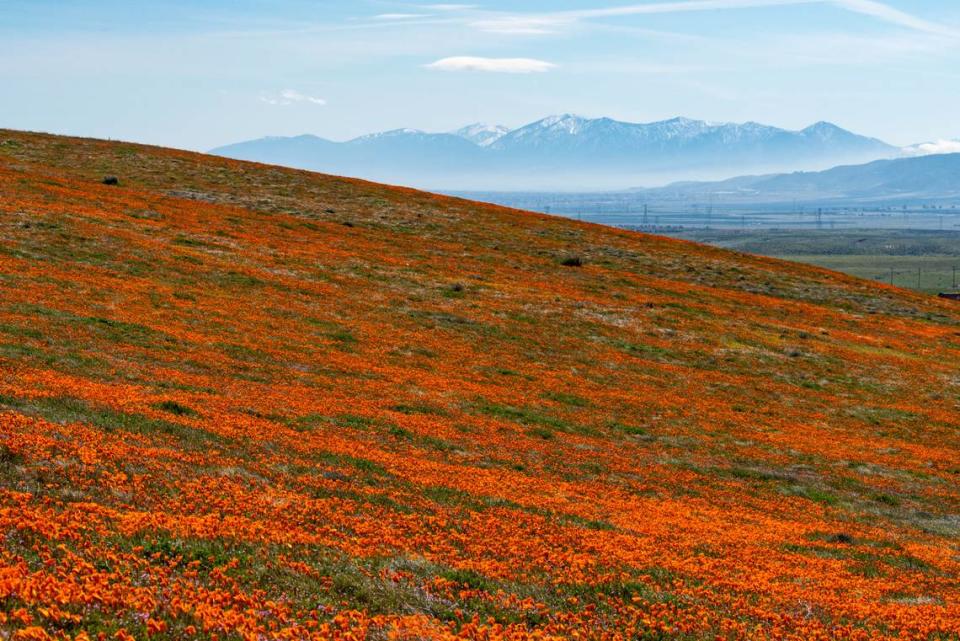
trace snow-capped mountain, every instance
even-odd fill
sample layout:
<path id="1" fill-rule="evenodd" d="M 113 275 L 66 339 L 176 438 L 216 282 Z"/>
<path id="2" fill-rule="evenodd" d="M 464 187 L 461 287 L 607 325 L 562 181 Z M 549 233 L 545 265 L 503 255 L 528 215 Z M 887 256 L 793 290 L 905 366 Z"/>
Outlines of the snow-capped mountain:
<path id="1" fill-rule="evenodd" d="M 878 140 L 857 135 L 824 121 L 796 132 L 757 123 L 718 123 L 682 118 L 646 123 L 629 123 L 606 118 L 591 119 L 571 114 L 550 116 L 513 130 L 498 125 L 472 124 L 451 133 L 429 133 L 413 129 L 400 129 L 378 133 L 339 143 L 308 136 L 292 138 L 266 138 L 215 149 L 212 153 L 241 159 L 256 160 L 421 187 L 450 190 L 567 189 L 605 189 L 665 183 L 675 180 L 713 180 L 747 173 L 813 170 L 897 156 L 902 151 Z"/>
<path id="2" fill-rule="evenodd" d="M 609 118 L 589 119 L 567 114 L 544 119 L 510 132 L 490 146 L 497 150 L 526 151 L 543 150 L 552 156 L 565 152 L 594 154 L 593 161 L 606 156 L 617 156 L 657 153 L 656 162 L 662 162 L 665 156 L 693 161 L 699 157 L 722 154 L 766 156 L 783 152 L 789 148 L 791 153 L 846 154 L 851 152 L 890 153 L 894 149 L 878 140 L 858 136 L 829 123 L 818 123 L 798 132 L 785 130 L 752 122 L 744 123 L 717 123 L 681 118 L 643 124 L 621 122 Z"/>
<path id="3" fill-rule="evenodd" d="M 637 145 L 658 141 L 662 142 L 693 138 L 711 127 L 708 123 L 681 118 L 649 124 L 636 124 L 617 121 L 609 118 L 589 119 L 570 114 L 552 116 L 519 128 L 501 137 L 493 146 L 498 149 L 541 149 L 554 151 L 565 149 L 581 151 L 587 149 L 603 150 L 626 149 L 635 149 Z"/>
<path id="4" fill-rule="evenodd" d="M 479 146 L 484 147 L 491 145 L 504 135 L 511 131 L 508 127 L 501 125 L 490 125 L 482 123 L 475 123 L 459 129 L 451 133 L 467 140 Z"/>

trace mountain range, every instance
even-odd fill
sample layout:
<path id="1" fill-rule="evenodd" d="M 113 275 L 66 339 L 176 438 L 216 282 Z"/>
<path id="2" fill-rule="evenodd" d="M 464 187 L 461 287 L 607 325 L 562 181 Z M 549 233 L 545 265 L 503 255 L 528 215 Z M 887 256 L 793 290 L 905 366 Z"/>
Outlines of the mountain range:
<path id="1" fill-rule="evenodd" d="M 688 201 L 742 203 L 815 202 L 912 202 L 960 199 L 960 153 L 954 153 L 874 161 L 863 165 L 840 166 L 824 171 L 738 177 L 718 182 L 699 182 L 677 183 L 660 188 L 641 190 L 645 198 L 655 201 Z"/>
<path id="2" fill-rule="evenodd" d="M 210 154 L 434 189 L 617 189 L 640 185 L 660 185 L 679 180 L 714 180 L 740 174 L 823 169 L 845 163 L 855 163 L 896 156 L 901 150 L 878 139 L 862 136 L 823 121 L 796 132 L 757 123 L 717 123 L 681 118 L 642 124 L 567 114 L 548 117 L 512 130 L 504 126 L 476 124 L 448 133 L 430 133 L 413 129 L 399 129 L 336 142 L 310 135 L 263 138 L 216 148 Z"/>

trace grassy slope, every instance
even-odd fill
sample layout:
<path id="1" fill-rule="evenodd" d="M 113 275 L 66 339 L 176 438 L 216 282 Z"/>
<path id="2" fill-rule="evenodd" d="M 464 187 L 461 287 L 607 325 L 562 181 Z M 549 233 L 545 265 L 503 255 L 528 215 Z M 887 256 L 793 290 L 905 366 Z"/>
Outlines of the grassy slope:
<path id="1" fill-rule="evenodd" d="M 546 638 L 955 638 L 960 625 L 960 417 L 960 312 L 956 306 L 810 267 L 368 183 L 139 146 L 0 131 L 0 532 L 0 633 L 30 639 L 58 636 L 284 638 Z M 107 173 L 120 176 L 120 188 L 98 184 Z M 583 268 L 560 265 L 573 254 L 584 257 Z"/>

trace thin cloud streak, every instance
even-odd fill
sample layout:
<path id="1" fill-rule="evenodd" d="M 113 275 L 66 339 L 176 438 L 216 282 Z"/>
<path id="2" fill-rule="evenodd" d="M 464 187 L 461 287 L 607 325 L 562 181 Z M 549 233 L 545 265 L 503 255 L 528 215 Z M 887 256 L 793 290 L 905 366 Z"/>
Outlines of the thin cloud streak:
<path id="1" fill-rule="evenodd" d="M 572 10 L 538 14 L 511 13 L 472 21 L 470 25 L 482 31 L 506 34 L 531 35 L 550 34 L 584 20 L 627 16 L 762 8 L 804 5 L 831 5 L 850 12 L 871 17 L 890 24 L 934 35 L 951 38 L 960 38 L 960 30 L 926 20 L 874 0 L 679 0 L 667 2 L 659 2 L 593 9 Z"/>
<path id="2" fill-rule="evenodd" d="M 951 38 L 960 38 L 960 30 L 928 21 L 899 10 L 874 0 L 832 0 L 838 5 L 849 11 L 877 18 L 886 22 L 918 31 Z"/>

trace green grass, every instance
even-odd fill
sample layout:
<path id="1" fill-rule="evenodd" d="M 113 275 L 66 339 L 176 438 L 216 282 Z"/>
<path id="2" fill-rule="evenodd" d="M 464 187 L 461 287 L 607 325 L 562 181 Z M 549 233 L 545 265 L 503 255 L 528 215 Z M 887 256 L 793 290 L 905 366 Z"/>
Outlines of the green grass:
<path id="1" fill-rule="evenodd" d="M 772 230 L 750 231 L 728 230 L 690 231 L 678 235 L 685 238 L 736 250 L 810 264 L 841 272 L 861 278 L 927 293 L 935 293 L 955 290 L 954 269 L 960 286 L 960 232 L 949 230 L 867 230 Z"/>
<path id="2" fill-rule="evenodd" d="M 590 435 L 595 435 L 596 431 L 586 426 L 575 424 L 545 413 L 541 409 L 530 407 L 517 407 L 481 401 L 475 404 L 472 409 L 476 414 L 481 414 L 527 426 L 530 435 L 545 439 L 553 438 L 555 432 L 576 433 Z"/>
<path id="3" fill-rule="evenodd" d="M 898 256 L 876 255 L 784 255 L 779 258 L 808 263 L 861 278 L 927 293 L 954 291 L 953 269 L 957 268 L 957 278 L 960 279 L 960 257 L 950 256 Z"/>
<path id="4" fill-rule="evenodd" d="M 195 449 L 208 447 L 212 444 L 223 445 L 223 438 L 213 433 L 167 421 L 149 418 L 138 414 L 124 413 L 109 408 L 94 406 L 80 399 L 68 397 L 49 397 L 29 399 L 0 395 L 0 409 L 11 409 L 24 414 L 39 416 L 51 422 L 64 424 L 73 423 L 82 423 L 94 426 L 109 432 L 120 431 L 148 436 L 156 434 L 163 434 L 176 438 L 180 444 Z"/>

